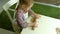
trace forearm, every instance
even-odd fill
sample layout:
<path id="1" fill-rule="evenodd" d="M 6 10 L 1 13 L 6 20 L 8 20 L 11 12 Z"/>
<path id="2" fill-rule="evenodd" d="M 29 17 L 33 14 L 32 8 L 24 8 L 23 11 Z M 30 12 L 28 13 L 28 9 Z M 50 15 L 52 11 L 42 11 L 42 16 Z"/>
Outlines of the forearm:
<path id="1" fill-rule="evenodd" d="M 32 16 L 35 16 L 36 13 L 32 10 L 31 9 L 27 12 Z"/>

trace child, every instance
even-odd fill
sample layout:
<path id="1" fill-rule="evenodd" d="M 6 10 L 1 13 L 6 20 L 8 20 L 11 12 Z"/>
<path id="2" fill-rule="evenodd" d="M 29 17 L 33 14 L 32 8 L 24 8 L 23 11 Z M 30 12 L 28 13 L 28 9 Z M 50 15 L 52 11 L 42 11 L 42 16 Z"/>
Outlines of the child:
<path id="1" fill-rule="evenodd" d="M 34 1 L 32 0 L 19 0 L 19 4 L 16 10 L 17 10 L 16 17 L 17 15 L 16 19 L 17 17 L 17 24 L 20 29 L 21 27 L 21 31 L 23 28 L 29 27 L 32 26 L 30 27 L 34 26 L 34 28 L 36 23 L 29 23 L 25 22 L 25 18 L 24 13 L 25 15 L 28 11 L 28 15 L 29 14 L 33 17 L 38 18 L 38 15 L 31 10 L 32 5 L 33 7 Z"/>

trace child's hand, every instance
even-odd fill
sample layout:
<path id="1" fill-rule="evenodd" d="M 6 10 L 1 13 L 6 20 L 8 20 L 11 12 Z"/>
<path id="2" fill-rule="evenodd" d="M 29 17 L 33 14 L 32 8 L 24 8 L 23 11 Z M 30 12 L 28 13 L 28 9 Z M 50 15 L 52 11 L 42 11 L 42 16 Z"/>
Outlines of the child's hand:
<path id="1" fill-rule="evenodd" d="M 37 27 L 37 24 L 35 23 L 29 23 L 29 27 Z"/>
<path id="2" fill-rule="evenodd" d="M 39 14 L 35 14 L 35 16 L 34 17 L 38 19 L 40 16 Z"/>

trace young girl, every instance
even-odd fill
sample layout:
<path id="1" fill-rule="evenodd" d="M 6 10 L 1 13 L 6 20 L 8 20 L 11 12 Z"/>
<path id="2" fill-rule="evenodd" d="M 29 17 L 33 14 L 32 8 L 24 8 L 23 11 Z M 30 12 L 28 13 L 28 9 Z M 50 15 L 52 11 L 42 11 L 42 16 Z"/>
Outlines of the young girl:
<path id="1" fill-rule="evenodd" d="M 16 10 L 17 10 L 16 16 L 17 22 L 18 27 L 21 28 L 20 30 L 24 29 L 22 28 L 30 27 L 34 26 L 34 28 L 36 23 L 28 23 L 24 20 L 27 19 L 25 17 L 27 16 L 23 16 L 27 13 L 29 14 L 33 17 L 35 18 L 33 19 L 38 18 L 38 15 L 31 10 L 32 5 L 33 7 L 34 1 L 32 0 L 19 0 L 19 4 Z"/>

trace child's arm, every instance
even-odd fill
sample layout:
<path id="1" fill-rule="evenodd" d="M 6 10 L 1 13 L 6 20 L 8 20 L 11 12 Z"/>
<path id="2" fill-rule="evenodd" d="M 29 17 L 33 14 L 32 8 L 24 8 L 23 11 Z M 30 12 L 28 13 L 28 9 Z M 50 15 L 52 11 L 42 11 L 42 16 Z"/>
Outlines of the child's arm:
<path id="1" fill-rule="evenodd" d="M 34 17 L 35 16 L 35 12 L 34 11 L 30 9 L 29 11 L 28 9 L 28 13 L 32 16 Z"/>
<path id="2" fill-rule="evenodd" d="M 25 22 L 23 12 L 24 11 L 20 10 L 18 11 L 17 12 L 17 25 L 19 26 L 23 26 L 21 27 L 25 28 L 29 25 Z"/>
<path id="3" fill-rule="evenodd" d="M 37 14 L 32 10 L 31 9 L 27 12 L 33 17 L 31 21 L 33 22 L 31 23 L 35 23 L 33 27 L 32 25 L 32 30 L 34 30 L 36 23 L 36 19 L 39 18 L 39 14 Z"/>
<path id="4" fill-rule="evenodd" d="M 30 10 L 32 9 L 28 10 L 28 13 L 33 17 L 39 18 L 40 16 L 40 15 L 36 13 L 32 10 Z"/>
<path id="5" fill-rule="evenodd" d="M 30 28 L 30 26 L 34 26 L 34 23 L 29 23 L 25 22 L 23 14 L 24 13 L 20 10 L 21 11 L 17 11 L 17 25 L 19 26 L 23 26 L 21 27 L 25 28 L 29 26 Z"/>

